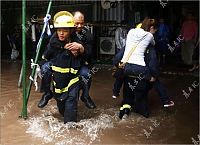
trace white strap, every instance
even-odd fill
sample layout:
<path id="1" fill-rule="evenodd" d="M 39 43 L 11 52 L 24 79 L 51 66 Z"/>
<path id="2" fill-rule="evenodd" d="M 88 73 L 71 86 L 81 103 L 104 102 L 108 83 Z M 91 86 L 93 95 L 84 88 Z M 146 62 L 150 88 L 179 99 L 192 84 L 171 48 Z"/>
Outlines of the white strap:
<path id="1" fill-rule="evenodd" d="M 44 19 L 44 23 L 46 23 L 47 27 L 46 28 L 48 36 L 51 36 L 51 33 L 49 25 L 49 20 L 51 19 L 51 15 L 49 14 L 47 14 Z"/>
<path id="2" fill-rule="evenodd" d="M 39 65 L 33 62 L 33 59 L 31 59 L 31 68 L 32 70 L 35 65 L 37 67 L 36 70 L 34 77 L 34 79 L 31 75 L 29 78 L 32 82 L 33 81 L 34 84 L 36 88 L 35 91 L 38 91 L 38 84 L 37 79 L 38 75 L 40 79 L 42 78 L 41 74 L 41 70 Z"/>
<path id="3" fill-rule="evenodd" d="M 126 58 L 124 59 L 123 64 L 124 65 L 127 63 L 130 57 L 137 47 L 140 42 L 146 38 L 147 34 L 136 44 L 135 44 L 129 52 Z"/>

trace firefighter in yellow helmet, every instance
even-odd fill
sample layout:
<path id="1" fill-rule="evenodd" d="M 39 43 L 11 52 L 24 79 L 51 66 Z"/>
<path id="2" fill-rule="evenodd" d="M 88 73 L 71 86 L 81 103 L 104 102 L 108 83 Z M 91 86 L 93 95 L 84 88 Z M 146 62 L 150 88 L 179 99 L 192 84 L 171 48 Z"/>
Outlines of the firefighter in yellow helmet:
<path id="1" fill-rule="evenodd" d="M 79 89 L 79 78 L 78 71 L 80 67 L 80 55 L 85 51 L 83 46 L 77 37 L 72 37 L 75 35 L 72 35 L 74 28 L 74 22 L 72 14 L 67 11 L 61 11 L 56 13 L 54 17 L 53 23 L 54 23 L 55 32 L 51 38 L 44 53 L 42 57 L 46 62 L 42 65 L 41 69 L 42 75 L 42 85 L 41 89 L 44 93 L 38 105 L 39 108 L 43 108 L 54 95 L 55 100 L 56 99 L 59 112 L 64 116 L 64 123 L 72 121 L 77 121 L 77 105 Z M 50 85 L 53 78 L 53 89 L 52 91 Z"/>

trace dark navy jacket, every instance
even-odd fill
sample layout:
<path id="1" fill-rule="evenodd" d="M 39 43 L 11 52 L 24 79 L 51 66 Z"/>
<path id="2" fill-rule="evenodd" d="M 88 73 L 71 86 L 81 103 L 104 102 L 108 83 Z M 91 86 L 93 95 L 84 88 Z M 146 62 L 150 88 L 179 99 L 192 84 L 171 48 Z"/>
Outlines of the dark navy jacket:
<path id="1" fill-rule="evenodd" d="M 56 32 L 55 32 L 50 39 L 46 49 L 43 54 L 42 56 L 43 58 L 44 59 L 48 61 L 55 58 L 58 54 L 63 52 L 64 51 L 65 51 L 64 47 L 67 42 L 63 42 L 59 40 L 57 35 Z M 81 44 L 82 44 L 80 40 L 75 35 L 71 35 L 71 42 L 77 42 Z"/>
<path id="2" fill-rule="evenodd" d="M 82 56 L 79 56 L 75 57 L 69 50 L 65 49 L 64 48 L 64 47 L 67 42 L 63 42 L 59 40 L 57 35 L 58 34 L 54 33 L 50 40 L 48 45 L 47 48 L 43 54 L 43 56 L 45 59 L 45 60 L 53 62 L 51 68 L 53 73 L 54 91 L 54 96 L 61 101 L 66 99 L 72 88 L 74 88 L 79 82 L 79 71 L 81 64 L 80 65 L 81 57 Z M 76 42 L 81 43 L 77 37 L 73 36 L 71 38 L 71 42 Z"/>
<path id="3" fill-rule="evenodd" d="M 81 42 L 84 47 L 84 52 L 82 56 L 82 63 L 84 64 L 86 60 L 89 64 L 91 61 L 92 54 L 93 44 L 93 37 L 89 30 L 88 29 L 84 27 L 82 31 L 80 33 L 76 32 L 75 31 L 73 35 L 77 35 L 75 36 L 78 37 L 79 41 Z"/>
<path id="4" fill-rule="evenodd" d="M 155 47 L 151 45 L 149 45 L 147 49 L 147 52 L 145 54 L 145 60 L 146 64 L 148 67 L 150 71 L 150 74 L 154 77 L 158 77 L 160 72 L 159 69 L 159 65 L 156 53 Z"/>

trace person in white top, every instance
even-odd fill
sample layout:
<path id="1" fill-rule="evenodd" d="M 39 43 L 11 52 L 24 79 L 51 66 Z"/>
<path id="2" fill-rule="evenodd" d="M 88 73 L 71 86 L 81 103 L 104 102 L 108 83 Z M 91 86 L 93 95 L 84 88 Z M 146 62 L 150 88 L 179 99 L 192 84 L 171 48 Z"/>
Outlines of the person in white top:
<path id="1" fill-rule="evenodd" d="M 127 29 L 123 27 L 118 27 L 115 32 L 115 39 L 117 50 L 117 52 L 120 50 L 124 47 L 125 47 L 127 34 Z"/>
<path id="2" fill-rule="evenodd" d="M 157 29 L 157 25 L 156 20 L 152 19 L 145 19 L 143 20 L 141 28 L 138 28 L 132 29 L 128 32 L 125 50 L 124 54 L 122 58 L 121 62 L 124 62 L 126 64 L 124 68 L 124 79 L 123 94 L 123 98 L 120 109 L 119 116 L 120 119 L 125 118 L 130 114 L 131 109 L 147 118 L 149 117 L 149 113 L 147 97 L 148 91 L 150 86 L 149 85 L 149 81 L 154 81 L 156 80 L 151 71 L 152 68 L 147 65 L 146 64 L 144 58 L 144 54 L 147 48 L 151 45 L 155 45 L 155 43 L 153 35 L 156 31 Z M 131 55 L 130 54 L 131 50 L 132 49 L 134 50 Z M 128 57 L 130 55 L 130 59 Z"/>
<path id="3" fill-rule="evenodd" d="M 131 29 L 128 33 L 127 38 L 125 50 L 122 60 L 123 63 L 124 61 L 131 49 L 133 49 L 136 45 L 136 48 L 132 54 L 127 62 L 132 64 L 136 64 L 144 66 L 146 66 L 144 59 L 144 54 L 146 49 L 150 43 L 153 45 L 155 45 L 154 37 L 153 37 L 152 33 L 144 31 L 144 29 L 140 28 L 134 28 L 136 29 Z"/>
<path id="4" fill-rule="evenodd" d="M 133 73 L 145 73 L 144 71 L 148 71 L 148 69 L 146 66 L 144 59 L 144 54 L 149 44 L 155 45 L 155 43 L 153 35 L 157 30 L 157 24 L 155 19 L 146 19 L 143 23 L 141 27 L 142 28 L 136 28 L 132 29 L 128 32 L 126 44 L 125 51 L 123 56 L 121 62 L 126 62 L 128 66 L 133 65 L 137 67 L 137 71 L 135 72 L 134 72 L 132 68 Z M 131 49 L 134 49 L 135 47 L 135 49 L 131 55 L 127 62 L 126 61 L 128 55 Z M 130 67 L 125 68 L 125 72 L 126 74 L 126 70 L 130 68 Z M 130 70 L 127 71 L 129 72 L 128 75 L 130 72 Z M 153 81 L 152 79 L 154 78 L 151 78 L 152 82 Z"/>

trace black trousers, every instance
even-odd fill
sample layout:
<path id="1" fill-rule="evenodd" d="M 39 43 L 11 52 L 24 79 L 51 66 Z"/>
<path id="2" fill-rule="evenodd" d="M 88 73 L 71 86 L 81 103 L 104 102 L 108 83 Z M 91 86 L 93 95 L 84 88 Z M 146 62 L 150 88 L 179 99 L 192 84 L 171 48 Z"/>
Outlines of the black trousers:
<path id="1" fill-rule="evenodd" d="M 68 99 L 62 100 L 62 101 L 56 98 L 58 110 L 60 113 L 64 118 L 64 123 L 71 122 L 77 122 L 77 118 L 78 106 L 79 92 L 80 86 L 77 85 L 77 86 L 70 90 L 69 95 L 67 98 Z"/>
<path id="2" fill-rule="evenodd" d="M 124 106 L 122 105 L 126 104 L 130 105 L 133 110 L 138 113 L 146 117 L 149 117 L 148 99 L 147 95 L 150 88 L 150 85 L 147 80 L 138 78 L 137 76 L 132 77 L 126 76 L 124 79 L 123 96 L 123 98 L 121 106 Z"/>

